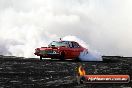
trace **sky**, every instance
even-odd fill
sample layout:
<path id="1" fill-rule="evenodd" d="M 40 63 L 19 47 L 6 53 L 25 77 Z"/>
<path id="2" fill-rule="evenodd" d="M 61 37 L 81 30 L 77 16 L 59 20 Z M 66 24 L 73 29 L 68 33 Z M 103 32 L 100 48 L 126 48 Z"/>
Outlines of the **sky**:
<path id="1" fill-rule="evenodd" d="M 46 46 L 52 41 L 57 40 L 61 37 L 72 36 L 76 37 L 84 41 L 90 48 L 99 52 L 103 54 L 104 55 L 113 55 L 128 56 L 132 56 L 131 52 L 132 52 L 132 17 L 132 1 L 130 0 L 0 0 L 0 54 L 5 55 L 11 55 L 27 57 L 34 57 L 34 49 L 37 47 Z"/>

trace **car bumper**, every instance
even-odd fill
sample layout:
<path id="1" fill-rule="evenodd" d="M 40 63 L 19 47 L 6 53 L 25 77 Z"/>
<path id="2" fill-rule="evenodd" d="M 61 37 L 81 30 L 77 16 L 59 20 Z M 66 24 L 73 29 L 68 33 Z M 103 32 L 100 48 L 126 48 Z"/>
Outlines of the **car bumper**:
<path id="1" fill-rule="evenodd" d="M 61 55 L 58 53 L 49 53 L 45 54 L 33 53 L 38 56 L 42 56 L 44 58 L 57 58 Z"/>

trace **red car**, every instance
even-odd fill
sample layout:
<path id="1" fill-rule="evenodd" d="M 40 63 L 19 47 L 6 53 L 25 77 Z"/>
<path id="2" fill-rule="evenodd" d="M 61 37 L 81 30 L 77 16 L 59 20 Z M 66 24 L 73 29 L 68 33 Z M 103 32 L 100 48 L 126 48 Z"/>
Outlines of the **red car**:
<path id="1" fill-rule="evenodd" d="M 84 48 L 76 42 L 74 41 L 55 41 L 51 42 L 48 46 L 49 47 L 45 47 L 37 48 L 35 49 L 35 53 L 34 54 L 38 56 L 40 56 L 40 60 L 42 60 L 42 58 L 49 58 L 53 59 L 58 58 L 62 60 L 67 59 L 72 59 L 76 60 L 74 59 L 78 60 L 80 58 L 78 58 L 80 54 L 80 52 L 82 52 L 87 48 Z"/>

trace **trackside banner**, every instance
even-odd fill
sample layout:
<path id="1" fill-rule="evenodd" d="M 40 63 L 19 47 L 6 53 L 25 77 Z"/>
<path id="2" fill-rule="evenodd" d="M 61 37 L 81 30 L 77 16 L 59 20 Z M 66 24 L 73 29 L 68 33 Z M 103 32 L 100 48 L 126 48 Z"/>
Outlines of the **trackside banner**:
<path id="1" fill-rule="evenodd" d="M 83 80 L 87 83 L 129 83 L 130 79 L 129 75 L 85 75 L 81 77 L 83 78 Z"/>

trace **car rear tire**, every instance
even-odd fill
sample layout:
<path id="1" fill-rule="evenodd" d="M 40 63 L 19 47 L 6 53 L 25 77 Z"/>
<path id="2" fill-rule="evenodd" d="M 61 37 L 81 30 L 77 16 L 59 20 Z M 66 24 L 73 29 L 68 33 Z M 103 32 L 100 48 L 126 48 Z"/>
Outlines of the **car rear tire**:
<path id="1" fill-rule="evenodd" d="M 40 60 L 42 60 L 42 56 L 40 56 Z"/>
<path id="2" fill-rule="evenodd" d="M 64 60 L 65 54 L 66 53 L 62 52 L 60 54 L 60 60 Z"/>
<path id="3" fill-rule="evenodd" d="M 76 62 L 81 61 L 79 57 L 75 58 L 75 61 L 78 61 Z"/>

